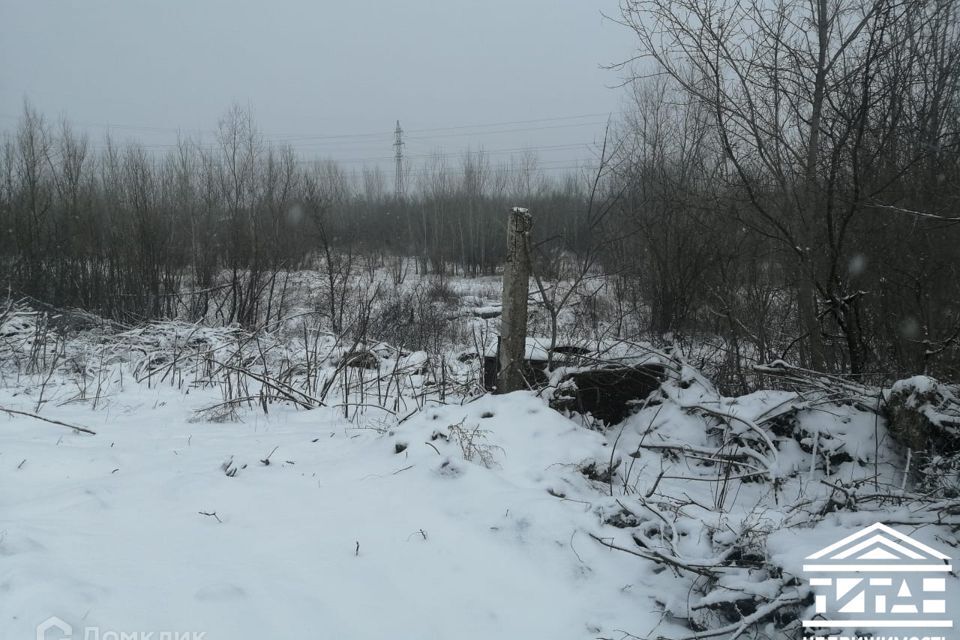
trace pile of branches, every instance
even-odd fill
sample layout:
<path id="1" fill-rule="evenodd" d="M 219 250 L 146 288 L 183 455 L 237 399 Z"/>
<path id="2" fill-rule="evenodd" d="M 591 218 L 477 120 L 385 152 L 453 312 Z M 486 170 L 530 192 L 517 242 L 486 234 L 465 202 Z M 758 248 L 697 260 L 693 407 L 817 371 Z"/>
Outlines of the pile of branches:
<path id="1" fill-rule="evenodd" d="M 764 375 L 775 375 L 790 388 L 725 399 L 703 375 L 684 364 L 671 368 L 659 392 L 646 399 L 639 413 L 619 427 L 609 461 L 584 465 L 580 471 L 607 490 L 611 498 L 597 507 L 605 527 L 591 535 L 598 543 L 655 564 L 654 572 L 670 572 L 684 587 L 673 594 L 666 590 L 656 598 L 664 618 L 689 628 L 688 638 L 793 637 L 802 633 L 801 620 L 810 617 L 814 598 L 805 579 L 768 549 L 768 538 L 775 532 L 806 531 L 861 511 L 860 519 L 910 526 L 931 525 L 941 527 L 948 540 L 960 532 L 960 493 L 957 489 L 960 447 L 952 448 L 960 414 L 958 389 L 921 376 L 882 389 L 778 363 L 761 368 Z M 616 448 L 629 446 L 625 460 L 618 456 Z"/>

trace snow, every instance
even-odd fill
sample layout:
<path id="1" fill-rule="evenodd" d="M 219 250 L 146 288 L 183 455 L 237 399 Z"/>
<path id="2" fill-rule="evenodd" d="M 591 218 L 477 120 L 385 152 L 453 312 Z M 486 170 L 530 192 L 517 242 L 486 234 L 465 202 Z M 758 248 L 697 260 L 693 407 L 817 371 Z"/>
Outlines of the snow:
<path id="1" fill-rule="evenodd" d="M 919 375 L 897 381 L 891 386 L 890 394 L 917 394 L 924 395 L 938 392 L 940 387 L 939 383 L 935 379 L 923 375 Z"/>
<path id="2" fill-rule="evenodd" d="M 763 390 L 735 398 L 723 396 L 705 375 L 678 356 L 641 344 L 591 342 L 589 348 L 626 363 L 658 362 L 666 369 L 668 380 L 626 421 L 604 432 L 584 428 L 592 422 L 549 409 L 550 391 L 476 396 L 477 362 L 378 343 L 357 345 L 378 357 L 380 369 L 333 368 L 351 347 L 314 327 L 260 334 L 255 342 L 241 331 L 170 322 L 38 342 L 36 316 L 12 315 L 0 359 L 0 406 L 91 428 L 93 436 L 21 415 L 0 415 L 0 639 L 33 637 L 36 625 L 54 614 L 75 627 L 107 632 L 203 631 L 207 640 L 282 638 L 604 638 L 689 636 L 692 628 L 717 629 L 743 600 L 762 613 L 790 598 L 794 620 L 811 615 L 801 564 L 807 554 L 876 521 L 886 521 L 946 552 L 960 544 L 942 505 L 904 500 L 906 462 L 876 414 L 829 391 Z M 264 375 L 294 394 L 275 393 L 260 395 Z M 547 341 L 527 340 L 527 356 L 545 356 Z M 490 332 L 477 337 L 474 350 L 489 348 Z M 210 408 L 250 396 L 225 412 Z M 930 386 L 923 378 L 893 389 Z"/>
<path id="3" fill-rule="evenodd" d="M 502 313 L 502 305 L 485 305 L 470 308 L 469 310 L 472 315 L 484 319 L 499 317 Z"/>
<path id="4" fill-rule="evenodd" d="M 885 400 L 889 403 L 895 399 L 906 407 L 920 412 L 934 425 L 940 426 L 950 433 L 960 434 L 960 394 L 955 386 L 944 384 L 928 376 L 918 375 L 895 382 L 885 394 Z"/>
<path id="5" fill-rule="evenodd" d="M 172 388 L 129 384 L 97 412 L 78 405 L 52 406 L 43 415 L 86 425 L 99 433 L 91 437 L 27 418 L 1 419 L 0 437 L 0 625 L 11 638 L 31 637 L 36 624 L 55 614 L 78 629 L 206 631 L 208 640 L 279 637 L 584 638 L 622 628 L 644 631 L 654 627 L 658 617 L 644 613 L 630 587 L 644 579 L 642 566 L 596 544 L 583 533 L 598 521 L 585 503 L 548 494 L 589 492 L 588 481 L 568 469 L 586 457 L 605 454 L 606 439 L 551 411 L 530 394 L 521 393 L 423 412 L 388 434 L 354 427 L 330 411 L 277 409 L 266 415 L 250 412 L 241 423 L 189 423 L 190 412 L 215 400 L 195 391 L 187 396 Z M 489 445 L 496 447 L 493 468 L 464 460 L 457 442 L 429 438 L 456 423 L 483 427 Z M 0 405 L 29 410 L 35 398 L 5 391 Z M 232 456 L 240 471 L 227 478 L 220 465 Z M 261 463 L 275 446 L 269 466 Z M 395 454 L 397 441 L 408 446 Z"/>
<path id="6" fill-rule="evenodd" d="M 528 337 L 525 341 L 525 358 L 529 360 L 535 360 L 544 361 L 548 359 L 549 339 L 545 338 Z M 486 357 L 495 357 L 497 354 L 497 340 L 495 336 L 489 336 L 484 345 L 483 355 Z"/>

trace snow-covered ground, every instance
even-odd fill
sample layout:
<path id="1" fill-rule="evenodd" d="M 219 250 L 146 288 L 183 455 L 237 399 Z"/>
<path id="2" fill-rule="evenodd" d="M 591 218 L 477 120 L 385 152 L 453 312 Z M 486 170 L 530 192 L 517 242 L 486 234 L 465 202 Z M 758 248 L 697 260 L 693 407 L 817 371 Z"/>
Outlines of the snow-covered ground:
<path id="1" fill-rule="evenodd" d="M 0 372 L 0 639 L 34 638 L 36 626 L 54 615 L 73 629 L 73 638 L 119 634 L 203 633 L 206 640 L 432 638 L 614 639 L 695 637 L 696 630 L 731 638 L 748 629 L 766 638 L 799 637 L 799 621 L 813 615 L 813 597 L 801 571 L 804 556 L 876 521 L 887 521 L 921 542 L 949 553 L 959 548 L 957 502 L 910 492 L 909 456 L 894 444 L 877 413 L 849 399 L 847 388 L 763 391 L 727 398 L 679 356 L 659 353 L 668 380 L 622 424 L 603 430 L 579 415 L 562 415 L 549 407 L 550 390 L 495 396 L 478 394 L 473 362 L 367 344 L 381 368 L 345 366 L 349 346 L 320 332 L 260 335 L 165 322 L 123 331 L 93 329 L 62 338 L 25 311 L 2 325 Z M 948 579 L 948 602 L 960 602 L 960 580 Z M 92 436 L 36 417 L 90 428 Z"/>
<path id="2" fill-rule="evenodd" d="M 78 629 L 92 627 L 102 631 L 205 631 L 209 640 L 279 638 L 581 638 L 615 634 L 618 628 L 646 634 L 659 622 L 652 603 L 638 596 L 651 588 L 649 569 L 593 542 L 585 533 L 599 525 L 589 503 L 554 497 L 547 490 L 589 493 L 588 481 L 569 468 L 605 448 L 605 439 L 572 423 L 526 392 L 425 411 L 388 434 L 354 427 L 332 411 L 278 408 L 267 415 L 252 411 L 236 423 L 190 422 L 192 411 L 216 400 L 216 395 L 137 385 L 113 396 L 96 411 L 76 405 L 50 406 L 43 415 L 93 428 L 95 437 L 27 418 L 2 419 L 0 438 L 0 624 L 4 638 L 31 638 L 37 624 L 54 614 Z M 459 423 L 481 427 L 475 443 L 489 452 L 489 470 L 478 457 L 468 462 L 457 442 L 434 436 Z M 37 398 L 5 390 L 0 396 L 2 406 L 30 410 Z M 229 478 L 221 466 L 232 459 L 237 474 Z"/>

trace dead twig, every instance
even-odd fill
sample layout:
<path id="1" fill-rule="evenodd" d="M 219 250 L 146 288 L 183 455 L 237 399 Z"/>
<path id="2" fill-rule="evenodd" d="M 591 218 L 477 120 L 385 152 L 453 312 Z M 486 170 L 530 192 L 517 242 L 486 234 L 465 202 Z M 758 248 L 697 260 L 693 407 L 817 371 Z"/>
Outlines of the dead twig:
<path id="1" fill-rule="evenodd" d="M 96 435 L 96 432 L 85 427 L 75 425 L 48 418 L 43 417 L 34 413 L 20 411 L 0 406 L 0 411 L 4 412 L 12 416 L 17 415 L 31 418 L 45 422 L 73 429 L 74 431 L 86 433 L 92 435 Z"/>

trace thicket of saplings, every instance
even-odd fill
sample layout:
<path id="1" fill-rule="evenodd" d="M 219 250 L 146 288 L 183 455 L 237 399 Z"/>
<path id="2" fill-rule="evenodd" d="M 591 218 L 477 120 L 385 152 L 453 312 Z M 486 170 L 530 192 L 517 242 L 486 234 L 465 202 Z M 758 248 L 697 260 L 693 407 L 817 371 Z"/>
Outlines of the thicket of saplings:
<path id="1" fill-rule="evenodd" d="M 198 291 L 227 291 L 227 299 L 216 315 L 221 322 L 257 326 L 278 296 L 278 274 L 300 269 L 319 269 L 342 278 L 365 257 L 405 256 L 417 259 L 414 267 L 422 273 L 495 274 L 504 256 L 504 211 L 511 203 L 522 202 L 544 214 L 553 228 L 568 237 L 584 204 L 584 193 L 574 176 L 550 181 L 536 167 L 535 158 L 496 167 L 483 153 L 469 153 L 452 162 L 441 156 L 407 176 L 409 196 L 397 200 L 392 183 L 380 170 L 364 170 L 356 176 L 332 161 L 304 161 L 292 148 L 265 142 L 248 112 L 233 107 L 220 122 L 216 142 L 204 144 L 185 141 L 166 153 L 156 154 L 134 143 L 119 144 L 75 133 L 67 122 L 53 124 L 27 105 L 16 132 L 4 138 L 0 155 L 0 256 L 4 289 L 60 307 L 75 306 L 128 322 L 182 315 L 204 317 L 215 296 L 196 295 Z M 189 291 L 193 300 L 185 311 L 179 295 Z"/>
<path id="2" fill-rule="evenodd" d="M 422 336 L 407 339 L 407 347 L 440 347 L 444 318 L 431 305 L 450 300 L 444 277 L 496 275 L 504 257 L 506 211 L 519 203 L 535 213 L 531 299 L 553 333 L 570 313 L 584 336 L 716 345 L 713 358 L 724 363 L 722 385 L 742 392 L 756 385 L 749 365 L 777 359 L 879 382 L 922 371 L 954 380 L 960 370 L 960 226 L 942 216 L 917 213 L 947 209 L 960 198 L 960 157 L 955 137 L 934 147 L 904 114 L 894 126 L 897 145 L 868 134 L 855 142 L 845 138 L 824 143 L 833 161 L 816 170 L 820 188 L 832 198 L 798 214 L 781 189 L 791 175 L 763 175 L 764 166 L 733 164 L 709 105 L 682 98 L 683 86 L 663 79 L 634 83 L 634 107 L 597 147 L 596 165 L 560 177 L 538 169 L 532 155 L 519 163 L 497 164 L 480 151 L 453 160 L 441 155 L 410 171 L 402 199 L 382 172 L 367 169 L 354 176 L 334 161 L 306 161 L 291 148 L 265 141 L 249 113 L 235 107 L 225 114 L 214 143 L 183 142 L 160 155 L 133 143 L 118 144 L 77 134 L 67 122 L 53 123 L 27 105 L 16 130 L 4 138 L 0 158 L 0 283 L 6 296 L 60 309 L 79 308 L 127 324 L 172 317 L 255 329 L 277 327 L 296 301 L 295 273 L 312 269 L 323 284 L 315 315 L 334 333 L 355 330 L 348 318 L 364 316 L 363 332 L 396 333 L 400 325 L 417 327 Z M 411 269 L 435 284 L 412 298 L 396 294 Z M 941 129 L 959 130 L 955 96 L 950 94 Z M 386 285 L 357 287 L 376 270 L 390 274 Z M 371 318 L 369 295 L 395 300 Z M 845 118 L 839 108 L 826 116 Z"/>
<path id="3" fill-rule="evenodd" d="M 678 299 L 723 315 L 731 333 L 763 348 L 770 327 L 789 327 L 792 338 L 783 353 L 813 367 L 870 376 L 923 371 L 956 377 L 958 314 L 958 205 L 960 201 L 960 20 L 953 0 L 873 0 L 738 2 L 703 0 L 621 0 L 619 21 L 636 34 L 638 64 L 630 80 L 638 106 L 630 120 L 643 171 L 630 185 L 639 200 L 677 220 L 654 219 L 645 228 L 657 236 L 649 245 L 662 274 L 673 274 Z M 721 281 L 709 294 L 688 285 L 703 276 Z"/>

